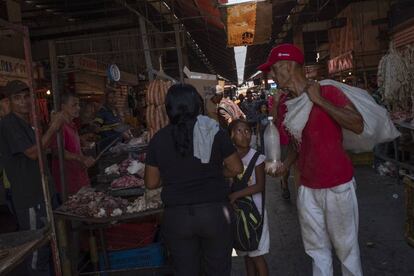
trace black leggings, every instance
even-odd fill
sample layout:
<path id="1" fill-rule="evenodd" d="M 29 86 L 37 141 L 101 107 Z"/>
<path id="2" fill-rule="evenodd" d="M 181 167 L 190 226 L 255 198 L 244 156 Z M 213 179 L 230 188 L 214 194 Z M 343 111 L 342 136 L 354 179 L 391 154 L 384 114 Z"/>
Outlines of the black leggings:
<path id="1" fill-rule="evenodd" d="M 171 207 L 166 208 L 164 214 L 162 228 L 162 233 L 172 257 L 175 275 L 180 276 L 196 276 L 200 275 L 209 276 L 228 276 L 231 272 L 231 257 L 233 242 L 232 224 L 233 218 L 232 210 L 228 203 L 209 203 L 205 204 L 187 206 Z"/>

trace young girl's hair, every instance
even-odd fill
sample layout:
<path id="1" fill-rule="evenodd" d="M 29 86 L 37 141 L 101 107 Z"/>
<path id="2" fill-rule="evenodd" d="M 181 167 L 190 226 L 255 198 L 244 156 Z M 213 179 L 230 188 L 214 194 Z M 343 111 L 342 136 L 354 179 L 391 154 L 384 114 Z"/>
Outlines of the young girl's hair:
<path id="1" fill-rule="evenodd" d="M 249 124 L 246 120 L 238 119 L 233 121 L 232 121 L 228 127 L 229 135 L 233 134 L 232 133 L 232 132 L 236 126 L 240 124 L 245 124 L 250 130 L 251 128 Z"/>

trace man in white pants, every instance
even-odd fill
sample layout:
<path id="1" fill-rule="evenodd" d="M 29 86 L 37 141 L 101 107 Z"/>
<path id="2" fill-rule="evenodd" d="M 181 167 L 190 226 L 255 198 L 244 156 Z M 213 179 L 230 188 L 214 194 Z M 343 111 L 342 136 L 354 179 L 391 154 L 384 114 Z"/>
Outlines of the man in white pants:
<path id="1" fill-rule="evenodd" d="M 298 166 L 301 176 L 297 203 L 303 241 L 306 252 L 313 260 L 313 276 L 333 276 L 332 255 L 332 246 L 342 264 L 342 275 L 362 276 L 358 238 L 358 210 L 352 164 L 342 145 L 342 127 L 360 135 L 363 131 L 363 120 L 360 114 L 342 92 L 333 86 L 321 86 L 306 79 L 303 68 L 304 55 L 298 48 L 290 44 L 284 44 L 273 48 L 266 63 L 258 68 L 265 72 L 271 71 L 274 80 L 280 88 L 290 92 L 293 97 L 297 97 L 306 92 L 314 105 L 302 134 L 302 140 L 298 146 L 291 144 L 288 156 L 281 168 L 277 171 L 277 175 L 283 175 L 287 173 L 289 167 L 298 159 Z"/>

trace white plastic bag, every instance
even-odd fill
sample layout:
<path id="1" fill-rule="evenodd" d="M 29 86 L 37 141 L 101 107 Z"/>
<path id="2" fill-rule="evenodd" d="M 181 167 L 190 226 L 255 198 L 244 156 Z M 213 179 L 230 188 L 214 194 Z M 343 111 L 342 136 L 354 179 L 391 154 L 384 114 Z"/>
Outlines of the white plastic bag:
<path id="1" fill-rule="evenodd" d="M 280 137 L 279 133 L 277 129 L 273 123 L 273 117 L 269 117 L 269 123 L 265 130 L 264 135 L 264 148 L 266 159 L 265 166 L 265 170 L 267 173 L 274 174 L 279 166 L 281 165 L 280 160 L 281 156 L 280 141 Z"/>
<path id="2" fill-rule="evenodd" d="M 324 80 L 319 82 L 321 86 L 330 85 L 334 86 L 343 92 L 353 104 L 360 113 L 363 118 L 364 124 L 364 129 L 362 134 L 358 135 L 348 130 L 343 129 L 343 144 L 345 149 L 355 153 L 359 153 L 363 152 L 372 151 L 375 145 L 380 143 L 389 142 L 400 136 L 400 132 L 396 128 L 390 118 L 386 109 L 377 104 L 370 94 L 366 91 L 359 88 L 350 86 L 333 80 Z M 306 125 L 310 113 L 312 109 L 313 105 L 308 96 L 304 92 L 301 96 L 286 102 L 288 110 L 284 123 L 289 132 L 300 142 L 303 129 Z"/>

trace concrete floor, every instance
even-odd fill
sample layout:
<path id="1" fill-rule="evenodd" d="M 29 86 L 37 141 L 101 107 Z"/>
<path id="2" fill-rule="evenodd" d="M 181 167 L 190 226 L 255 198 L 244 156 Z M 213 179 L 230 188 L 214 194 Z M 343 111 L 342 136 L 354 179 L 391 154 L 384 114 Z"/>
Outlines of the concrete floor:
<path id="1" fill-rule="evenodd" d="M 368 167 L 356 167 L 357 192 L 360 215 L 360 229 L 359 236 L 362 262 L 364 275 L 376 276 L 407 275 L 414 275 L 414 248 L 409 246 L 404 239 L 405 212 L 404 191 L 403 185 L 397 185 L 395 179 L 377 175 L 374 170 Z M 293 192 L 291 202 L 282 201 L 279 182 L 275 179 L 268 178 L 266 201 L 269 221 L 271 242 L 270 253 L 266 256 L 271 276 L 293 276 L 312 275 L 311 260 L 304 252 L 296 209 L 296 197 Z M 239 257 L 233 257 L 233 276 L 245 276 L 245 271 L 243 259 Z M 335 275 L 341 275 L 339 263 L 334 261 Z M 395 193 L 399 198 L 394 198 Z"/>

